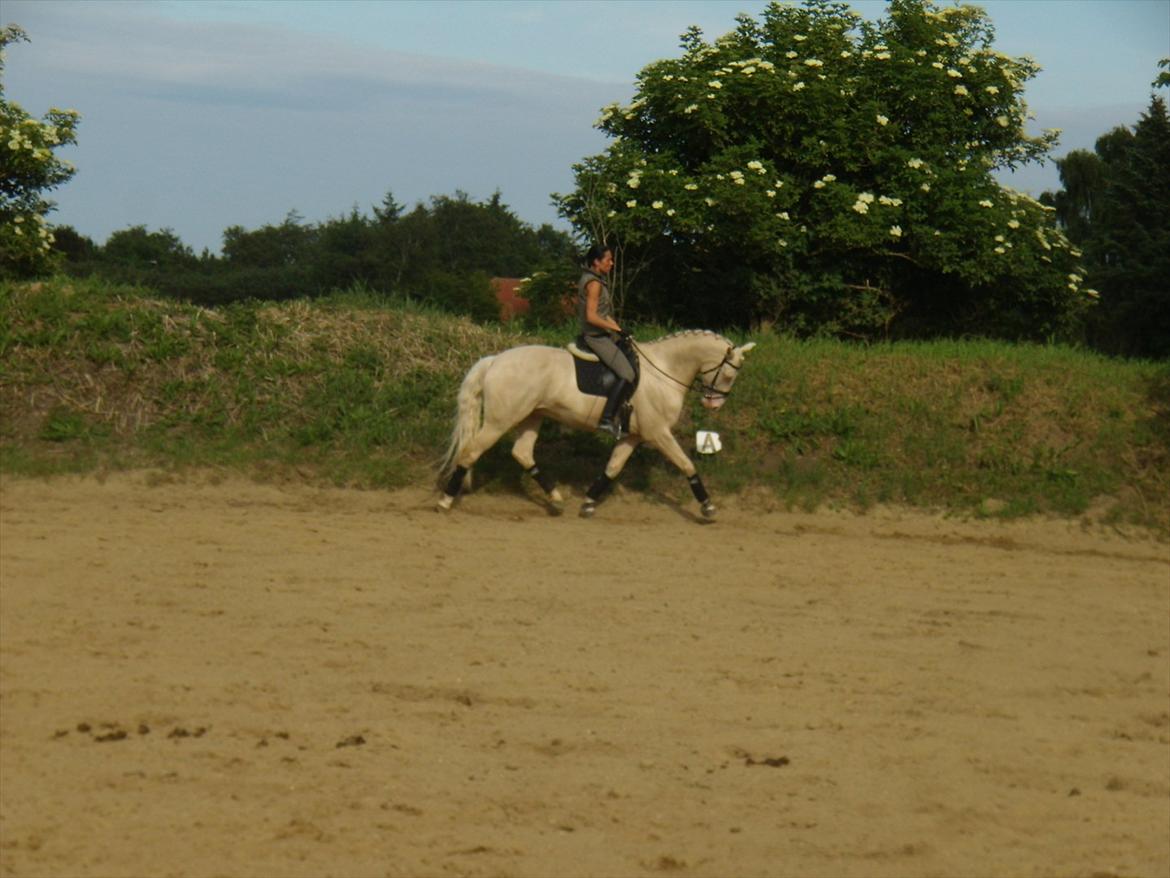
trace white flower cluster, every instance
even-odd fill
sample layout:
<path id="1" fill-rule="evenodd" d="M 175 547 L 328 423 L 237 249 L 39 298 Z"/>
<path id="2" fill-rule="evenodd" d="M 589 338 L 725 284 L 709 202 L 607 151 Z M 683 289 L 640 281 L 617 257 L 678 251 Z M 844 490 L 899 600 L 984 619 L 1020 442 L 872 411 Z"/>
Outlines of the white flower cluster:
<path id="1" fill-rule="evenodd" d="M 619 104 L 612 103 L 602 108 L 601 116 L 594 122 L 594 128 L 600 128 L 614 116 L 620 109 Z"/>
<path id="2" fill-rule="evenodd" d="M 43 125 L 34 119 L 24 119 L 20 125 L 13 126 L 8 135 L 7 144 L 8 149 L 14 152 L 24 150 L 30 152 L 35 160 L 44 161 L 51 157 L 51 150 L 37 144 L 39 140 L 54 145 L 60 142 L 58 130 L 55 126 L 48 124 Z"/>
<path id="3" fill-rule="evenodd" d="M 47 253 L 55 239 L 44 217 L 36 213 L 18 215 L 13 218 L 11 228 L 14 235 L 20 238 L 27 238 L 36 242 L 36 248 Z"/>
<path id="4" fill-rule="evenodd" d="M 721 69 L 721 73 L 731 74 L 737 68 L 741 74 L 749 77 L 755 74 L 758 70 L 774 74 L 775 70 L 775 66 L 772 62 L 757 58 L 729 62 L 726 68 Z"/>
<path id="5" fill-rule="evenodd" d="M 21 166 L 30 162 L 53 171 L 73 171 L 73 166 L 69 162 L 54 158 L 51 148 L 66 142 L 73 142 L 71 127 L 79 115 L 77 111 L 52 108 L 49 112 L 50 121 L 43 122 L 27 117 L 9 127 L 0 127 L 0 163 L 6 166 L 15 159 L 17 153 L 22 154 Z M 0 232 L 20 240 L 20 247 L 27 254 L 44 255 L 50 250 L 55 238 L 43 215 L 35 210 L 11 215 Z M 24 115 L 16 104 L 10 104 L 16 115 Z"/>
<path id="6" fill-rule="evenodd" d="M 870 207 L 876 201 L 879 205 L 889 207 L 900 207 L 903 203 L 903 199 L 884 195 L 876 196 L 869 192 L 862 192 L 857 196 L 856 200 L 851 209 L 862 215 L 868 214 Z M 901 228 L 895 226 L 898 230 L 896 234 L 892 231 L 890 232 L 896 237 L 901 236 Z"/>

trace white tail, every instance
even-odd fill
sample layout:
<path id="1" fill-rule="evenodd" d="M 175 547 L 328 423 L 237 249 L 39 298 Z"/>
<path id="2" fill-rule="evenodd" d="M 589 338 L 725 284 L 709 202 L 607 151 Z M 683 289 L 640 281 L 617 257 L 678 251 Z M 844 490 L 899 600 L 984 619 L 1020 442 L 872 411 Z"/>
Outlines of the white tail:
<path id="1" fill-rule="evenodd" d="M 483 385 L 484 375 L 496 356 L 483 357 L 469 370 L 462 383 L 458 394 L 455 423 L 448 449 L 443 459 L 440 471 L 440 482 L 451 475 L 462 451 L 480 430 Z"/>

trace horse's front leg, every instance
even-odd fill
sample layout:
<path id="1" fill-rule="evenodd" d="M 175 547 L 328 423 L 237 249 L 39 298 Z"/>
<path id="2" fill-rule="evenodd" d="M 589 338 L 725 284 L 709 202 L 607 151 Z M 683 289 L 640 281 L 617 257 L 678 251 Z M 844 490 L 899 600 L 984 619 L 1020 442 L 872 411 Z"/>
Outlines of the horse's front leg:
<path id="1" fill-rule="evenodd" d="M 611 454 L 603 473 L 588 489 L 585 502 L 580 511 L 581 517 L 590 517 L 595 513 L 597 504 L 601 501 L 611 488 L 613 482 L 620 473 L 636 448 L 642 441 L 640 437 L 634 436 L 627 436 L 616 444 Z"/>
<path id="2" fill-rule="evenodd" d="M 651 440 L 655 447 L 687 477 L 693 494 L 699 504 L 703 516 L 708 519 L 714 519 L 716 512 L 716 508 L 710 498 L 693 462 L 678 443 L 672 432 L 666 431 Z"/>

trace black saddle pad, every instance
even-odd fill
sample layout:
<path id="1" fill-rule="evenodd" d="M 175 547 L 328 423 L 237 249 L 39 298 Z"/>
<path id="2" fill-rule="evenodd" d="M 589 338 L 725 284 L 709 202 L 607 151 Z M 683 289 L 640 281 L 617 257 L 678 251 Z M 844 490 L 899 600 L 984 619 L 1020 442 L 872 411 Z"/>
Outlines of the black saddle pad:
<path id="1" fill-rule="evenodd" d="M 619 379 L 602 361 L 590 362 L 574 357 L 577 388 L 584 394 L 604 397 L 608 397 L 610 391 Z M 619 346 L 632 365 L 635 375 L 634 387 L 636 387 L 640 378 L 640 362 L 632 346 L 620 341 Z M 577 346 L 582 350 L 590 350 L 582 337 L 578 337 Z"/>

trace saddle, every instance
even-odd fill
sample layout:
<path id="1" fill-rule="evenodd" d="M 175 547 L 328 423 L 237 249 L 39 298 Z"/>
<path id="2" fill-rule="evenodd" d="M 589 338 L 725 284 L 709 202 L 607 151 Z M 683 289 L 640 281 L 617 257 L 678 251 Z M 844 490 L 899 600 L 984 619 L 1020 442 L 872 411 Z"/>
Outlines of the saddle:
<path id="1" fill-rule="evenodd" d="M 582 335 L 565 346 L 573 357 L 577 388 L 583 394 L 608 398 L 611 390 L 618 381 L 617 376 L 588 347 Z M 625 341 L 617 341 L 618 345 L 629 361 L 634 371 L 634 381 L 628 392 L 620 413 L 621 422 L 624 430 L 628 432 L 630 415 L 632 410 L 630 399 L 640 380 L 640 361 L 633 347 Z"/>

